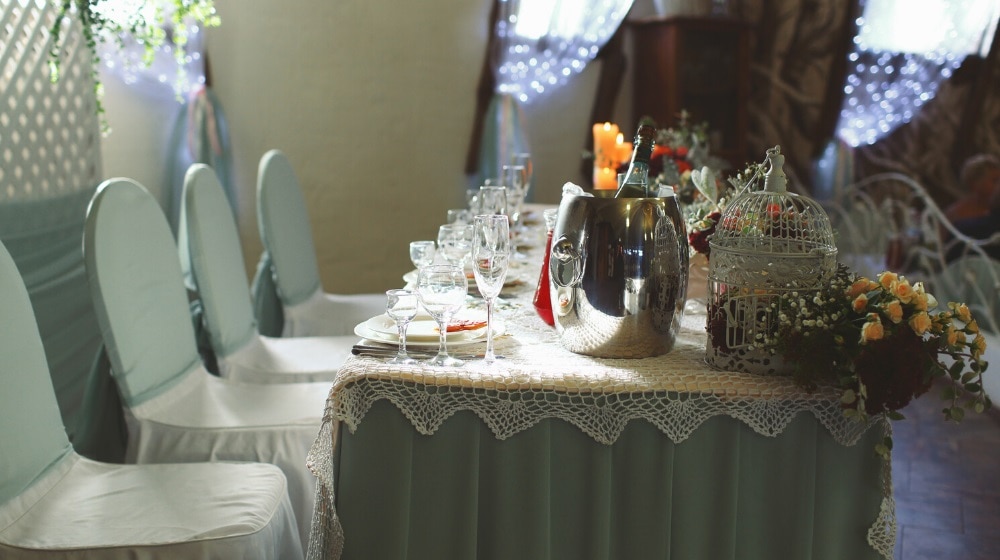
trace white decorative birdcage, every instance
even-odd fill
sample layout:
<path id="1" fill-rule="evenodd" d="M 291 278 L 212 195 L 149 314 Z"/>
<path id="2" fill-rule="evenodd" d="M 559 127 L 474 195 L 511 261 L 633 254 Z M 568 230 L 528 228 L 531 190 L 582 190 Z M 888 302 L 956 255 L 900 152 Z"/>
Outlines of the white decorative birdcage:
<path id="1" fill-rule="evenodd" d="M 757 191 L 753 180 L 726 208 L 710 241 L 706 359 L 709 364 L 720 369 L 768 375 L 791 374 L 781 357 L 774 354 L 767 343 L 768 335 L 776 331 L 782 308 L 782 295 L 794 292 L 809 298 L 834 277 L 837 251 L 829 218 L 819 204 L 810 198 L 787 192 L 780 147 L 775 147 L 767 151 L 767 169 L 763 189 Z"/>

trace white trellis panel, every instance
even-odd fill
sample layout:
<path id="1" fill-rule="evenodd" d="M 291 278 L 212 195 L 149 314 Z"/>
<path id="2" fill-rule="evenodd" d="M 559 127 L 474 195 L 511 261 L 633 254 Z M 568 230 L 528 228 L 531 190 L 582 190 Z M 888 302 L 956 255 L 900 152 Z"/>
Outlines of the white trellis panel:
<path id="1" fill-rule="evenodd" d="M 100 179 L 100 120 L 96 113 L 96 101 L 92 71 L 92 55 L 84 40 L 79 22 L 71 18 L 63 22 L 63 45 L 60 80 L 53 84 L 49 73 L 50 30 L 56 19 L 58 2 L 42 0 L 0 0 L 0 173 L 0 203 L 7 201 L 39 200 L 94 187 Z"/>

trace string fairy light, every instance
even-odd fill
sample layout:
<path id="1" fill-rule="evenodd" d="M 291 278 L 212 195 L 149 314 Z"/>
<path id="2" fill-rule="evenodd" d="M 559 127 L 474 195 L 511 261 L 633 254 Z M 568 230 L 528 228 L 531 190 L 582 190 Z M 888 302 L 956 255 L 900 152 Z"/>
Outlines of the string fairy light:
<path id="1" fill-rule="evenodd" d="M 498 50 L 493 55 L 497 57 L 497 92 L 513 96 L 519 103 L 527 103 L 567 82 L 572 76 L 582 71 L 619 27 L 634 0 L 500 0 L 500 16 L 497 23 Z"/>
<path id="2" fill-rule="evenodd" d="M 999 7 L 995 0 L 867 0 L 863 4 L 862 17 L 857 21 L 859 32 L 854 41 L 855 47 L 849 56 L 849 71 L 844 88 L 845 96 L 840 115 L 838 137 L 853 147 L 874 143 L 914 117 L 922 105 L 933 99 L 941 82 L 951 76 L 968 54 L 985 54 L 995 29 Z"/>

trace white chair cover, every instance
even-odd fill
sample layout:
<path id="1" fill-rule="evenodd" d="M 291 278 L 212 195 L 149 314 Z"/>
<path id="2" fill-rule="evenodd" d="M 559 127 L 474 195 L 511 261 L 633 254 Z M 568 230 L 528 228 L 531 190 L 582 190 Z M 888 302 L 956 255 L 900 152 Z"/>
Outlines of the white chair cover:
<path id="1" fill-rule="evenodd" d="M 275 383 L 313 381 L 332 381 L 358 337 L 351 336 L 298 339 L 268 338 L 260 335 L 255 325 L 250 291 L 237 228 L 223 188 L 213 170 L 205 164 L 193 164 L 185 175 L 184 198 L 180 222 L 183 233 L 179 249 L 183 266 L 187 269 L 188 283 L 197 289 L 202 305 L 207 330 L 219 364 L 220 375 L 234 380 L 259 383 Z"/>
<path id="2" fill-rule="evenodd" d="M 217 378 L 205 371 L 198 354 L 176 247 L 166 218 L 155 199 L 141 186 L 129 179 L 115 179 L 103 182 L 92 200 L 85 223 L 84 256 L 95 308 L 116 382 L 132 417 L 128 455 L 138 463 L 219 460 L 249 460 L 271 463 L 280 467 L 288 479 L 288 490 L 297 518 L 300 535 L 308 535 L 316 480 L 307 469 L 304 460 L 320 423 L 329 382 L 280 385 L 250 385 Z"/>
<path id="3" fill-rule="evenodd" d="M 374 316 L 385 312 L 386 302 L 386 294 L 332 294 L 318 290 L 302 302 L 292 305 L 283 305 L 284 320 L 282 333 L 285 337 L 330 336 L 345 335 L 353 332 L 356 325 Z"/>
<path id="4" fill-rule="evenodd" d="M 61 419 L 27 290 L 6 248 L 0 243 L 0 315 L 0 359 L 4 388 L 0 393 L 0 531 L 0 557 L 7 559 L 206 558 L 302 558 L 303 552 L 283 473 L 272 465 L 245 463 L 154 465 L 119 465 L 93 461 L 76 455 L 68 440 Z"/>
<path id="5" fill-rule="evenodd" d="M 351 334 L 355 325 L 385 310 L 385 296 L 381 294 L 362 294 L 342 295 L 323 292 L 316 262 L 316 256 L 308 214 L 300 186 L 289 161 L 280 150 L 270 150 L 262 158 L 258 169 L 257 200 L 258 224 L 262 242 L 273 263 L 274 280 L 284 313 L 283 337 Z"/>

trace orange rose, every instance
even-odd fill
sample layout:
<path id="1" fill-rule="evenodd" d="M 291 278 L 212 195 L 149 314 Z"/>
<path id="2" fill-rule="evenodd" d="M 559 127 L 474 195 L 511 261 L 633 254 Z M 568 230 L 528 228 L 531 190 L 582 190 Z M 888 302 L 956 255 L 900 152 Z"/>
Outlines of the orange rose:
<path id="1" fill-rule="evenodd" d="M 869 314 L 869 319 L 863 326 L 861 330 L 861 337 L 860 342 L 863 344 L 870 341 L 876 341 L 882 339 L 884 336 L 884 328 L 877 314 Z"/>
<path id="2" fill-rule="evenodd" d="M 903 309 L 901 303 L 897 300 L 893 300 L 884 306 L 884 310 L 887 316 L 892 322 L 896 324 L 900 323 L 903 317 Z"/>
<path id="3" fill-rule="evenodd" d="M 862 293 L 855 298 L 852 303 L 852 307 L 855 312 L 860 313 L 866 309 L 868 301 L 866 294 Z"/>
<path id="4" fill-rule="evenodd" d="M 865 293 L 870 290 L 869 285 L 872 282 L 866 278 L 860 278 L 853 283 L 850 287 L 847 292 L 847 296 L 852 299 L 857 297 L 859 295 Z"/>
<path id="5" fill-rule="evenodd" d="M 909 323 L 910 326 L 917 335 L 924 335 L 930 328 L 932 323 L 931 319 L 926 312 L 921 311 L 910 318 Z"/>
<path id="6" fill-rule="evenodd" d="M 895 273 L 886 271 L 879 274 L 877 278 L 880 285 L 885 289 L 890 289 L 894 283 L 898 280 L 898 275 Z"/>
<path id="7" fill-rule="evenodd" d="M 891 291 L 902 303 L 911 303 L 915 296 L 913 288 L 904 278 L 900 278 L 899 280 L 891 285 Z"/>
<path id="8" fill-rule="evenodd" d="M 946 337 L 947 343 L 949 347 L 956 347 L 958 340 L 958 332 L 951 326 L 949 326 L 946 332 Z"/>
<path id="9" fill-rule="evenodd" d="M 973 342 L 972 353 L 974 358 L 978 360 L 982 356 L 986 349 L 986 343 L 985 339 L 981 334 L 977 334 L 977 335 Z"/>
<path id="10" fill-rule="evenodd" d="M 957 316 L 962 321 L 967 323 L 972 320 L 971 313 L 967 305 L 963 303 L 959 304 L 952 304 Z"/>

